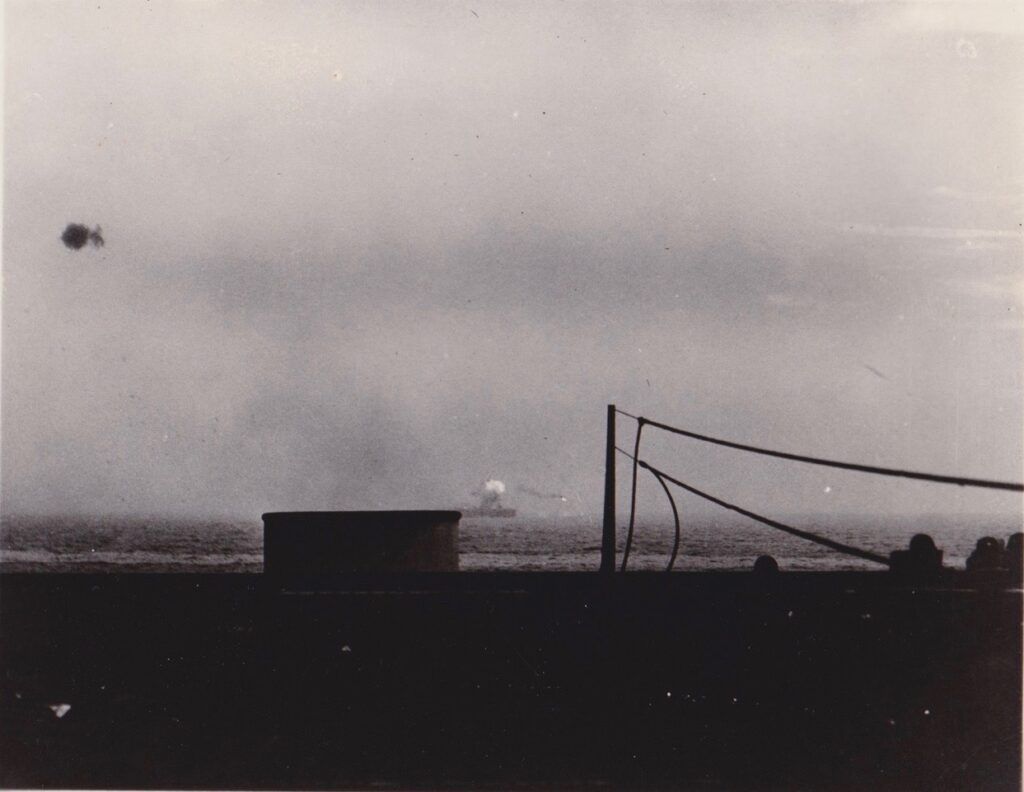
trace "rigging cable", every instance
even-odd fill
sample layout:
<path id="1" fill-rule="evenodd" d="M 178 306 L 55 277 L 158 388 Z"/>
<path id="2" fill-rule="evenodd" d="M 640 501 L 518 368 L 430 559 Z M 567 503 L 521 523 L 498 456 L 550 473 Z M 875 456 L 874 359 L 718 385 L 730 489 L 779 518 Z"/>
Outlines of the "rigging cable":
<path id="1" fill-rule="evenodd" d="M 823 537 L 785 524 L 735 505 L 704 492 L 672 477 L 641 460 L 637 460 L 638 465 L 691 493 L 727 509 L 738 513 L 768 526 L 846 554 L 884 565 L 888 565 L 889 561 L 886 557 Z"/>
<path id="2" fill-rule="evenodd" d="M 974 487 L 1024 492 L 1024 484 L 1019 483 L 933 474 L 899 469 L 864 465 L 789 453 L 734 442 L 692 432 L 641 417 L 633 416 L 620 410 L 616 411 L 645 424 L 665 431 L 705 442 L 758 454 L 811 464 L 887 476 L 901 477 L 932 482 Z"/>
<path id="3" fill-rule="evenodd" d="M 734 511 L 766 525 L 815 543 L 870 561 L 888 565 L 888 561 L 885 557 L 857 548 L 834 541 L 763 516 L 705 493 L 670 476 L 642 460 L 638 460 L 637 464 L 655 475 L 664 486 L 662 478 L 698 496 L 725 508 Z M 616 450 L 628 458 L 635 459 L 632 455 L 616 445 Z"/>
<path id="4" fill-rule="evenodd" d="M 665 571 L 671 572 L 677 557 L 680 544 L 681 534 L 680 521 L 676 504 L 674 498 L 661 475 L 657 470 L 649 469 L 662 486 L 669 501 L 673 513 L 675 528 L 674 544 L 668 565 Z M 627 547 L 622 570 L 625 571 L 625 562 L 632 540 L 635 512 L 631 510 L 630 530 L 627 539 Z M 630 454 L 616 445 L 614 449 L 634 461 L 634 473 L 639 459 L 635 456 Z M 633 502 L 635 505 L 636 494 L 634 487 L 633 496 Z"/>
<path id="5" fill-rule="evenodd" d="M 634 452 L 632 456 L 633 462 L 632 473 L 630 513 L 627 535 L 620 572 L 626 571 L 633 538 L 635 522 L 638 469 L 639 459 L 639 451 L 641 436 L 645 421 L 641 417 L 638 422 L 635 440 Z"/>
<path id="6" fill-rule="evenodd" d="M 680 544 L 680 521 L 678 512 L 675 501 L 669 489 L 662 476 L 659 472 L 649 468 L 650 472 L 655 476 L 663 488 L 671 506 L 673 514 L 675 526 L 675 534 L 673 548 L 668 564 L 665 571 L 671 572 L 677 557 Z"/>

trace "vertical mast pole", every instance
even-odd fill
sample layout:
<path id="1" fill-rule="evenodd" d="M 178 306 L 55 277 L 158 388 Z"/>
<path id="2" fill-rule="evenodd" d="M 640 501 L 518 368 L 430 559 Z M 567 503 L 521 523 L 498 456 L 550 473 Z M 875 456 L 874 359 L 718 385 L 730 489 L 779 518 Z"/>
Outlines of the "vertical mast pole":
<path id="1" fill-rule="evenodd" d="M 606 456 L 604 502 L 603 529 L 601 551 L 601 561 L 600 572 L 608 574 L 613 574 L 615 569 L 616 551 L 615 466 L 615 448 L 616 444 L 615 433 L 616 423 L 615 414 L 616 410 L 614 404 L 608 404 L 607 411 Z"/>

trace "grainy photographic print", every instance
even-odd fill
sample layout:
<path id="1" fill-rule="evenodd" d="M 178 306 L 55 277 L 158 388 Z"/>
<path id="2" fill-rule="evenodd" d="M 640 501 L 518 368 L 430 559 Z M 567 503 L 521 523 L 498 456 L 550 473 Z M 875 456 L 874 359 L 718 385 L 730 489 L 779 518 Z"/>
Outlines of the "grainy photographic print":
<path id="1" fill-rule="evenodd" d="M 88 0 L 4 2 L 2 401 L 0 536 L 0 787 L 61 789 L 1018 790 L 1021 782 L 1024 217 L 1024 9 L 1019 2 L 713 2 Z"/>

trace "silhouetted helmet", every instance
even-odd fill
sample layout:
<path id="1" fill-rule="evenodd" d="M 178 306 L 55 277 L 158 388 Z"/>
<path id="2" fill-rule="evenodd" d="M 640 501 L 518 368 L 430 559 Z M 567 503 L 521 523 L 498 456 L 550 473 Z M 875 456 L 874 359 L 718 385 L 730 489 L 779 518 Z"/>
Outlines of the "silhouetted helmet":
<path id="1" fill-rule="evenodd" d="M 933 539 L 928 534 L 918 533 L 910 540 L 909 549 L 912 555 L 925 557 L 935 555 L 938 551 Z"/>
<path id="2" fill-rule="evenodd" d="M 967 561 L 967 567 L 975 569 L 988 569 L 1000 567 L 1003 551 L 1002 543 L 992 537 L 983 537 L 977 541 L 975 549 Z"/>
<path id="3" fill-rule="evenodd" d="M 760 574 L 773 574 L 779 572 L 779 567 L 777 562 L 771 555 L 762 555 L 756 559 L 753 568 L 753 572 Z"/>

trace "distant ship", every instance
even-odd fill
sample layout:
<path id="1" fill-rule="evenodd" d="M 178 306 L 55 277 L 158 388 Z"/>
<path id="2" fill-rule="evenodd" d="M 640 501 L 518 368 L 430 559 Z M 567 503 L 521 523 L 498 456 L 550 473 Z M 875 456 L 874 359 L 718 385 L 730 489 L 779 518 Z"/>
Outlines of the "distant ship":
<path id="1" fill-rule="evenodd" d="M 511 518 L 516 516 L 517 513 L 515 508 L 499 507 L 490 508 L 482 507 L 473 507 L 462 511 L 463 517 L 480 517 L 503 518 Z"/>
<path id="2" fill-rule="evenodd" d="M 516 509 L 502 506 L 501 497 L 506 491 L 506 486 L 502 481 L 492 478 L 483 483 L 480 490 L 476 493 L 480 496 L 479 505 L 462 510 L 463 516 L 468 517 L 510 518 L 516 516 Z"/>

